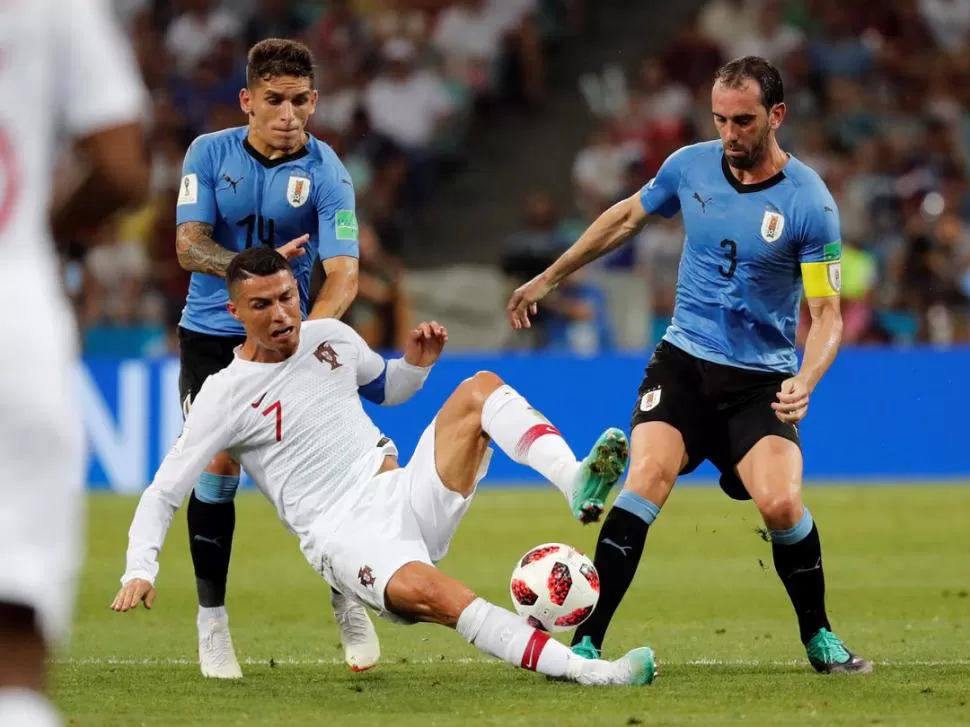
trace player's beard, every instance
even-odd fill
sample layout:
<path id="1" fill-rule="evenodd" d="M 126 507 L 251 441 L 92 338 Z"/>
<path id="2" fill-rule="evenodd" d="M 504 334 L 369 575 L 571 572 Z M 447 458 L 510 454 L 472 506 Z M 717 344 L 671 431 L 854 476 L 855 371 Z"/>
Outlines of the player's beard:
<path id="1" fill-rule="evenodd" d="M 747 171 L 755 167 L 763 158 L 767 149 L 770 136 L 770 128 L 766 125 L 763 131 L 758 137 L 756 142 L 746 152 L 743 156 L 736 156 L 726 155 L 727 159 L 729 165 L 738 170 Z"/>

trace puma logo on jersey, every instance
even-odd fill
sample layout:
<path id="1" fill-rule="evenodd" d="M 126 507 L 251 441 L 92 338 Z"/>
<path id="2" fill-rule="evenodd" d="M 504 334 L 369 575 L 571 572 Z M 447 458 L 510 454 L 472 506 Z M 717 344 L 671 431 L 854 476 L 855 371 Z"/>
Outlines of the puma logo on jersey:
<path id="1" fill-rule="evenodd" d="M 706 205 L 713 199 L 710 197 L 705 200 L 695 191 L 693 195 L 693 199 L 694 199 L 700 204 L 702 209 L 702 213 L 706 214 Z"/>
<path id="2" fill-rule="evenodd" d="M 321 362 L 329 364 L 332 371 L 343 365 L 338 360 L 336 352 L 330 344 L 325 341 L 318 346 L 313 355 Z"/>
<path id="3" fill-rule="evenodd" d="M 237 185 L 245 177 L 241 177 L 235 180 L 234 180 L 227 174 L 223 174 L 222 178 L 229 186 L 235 194 L 237 191 Z"/>

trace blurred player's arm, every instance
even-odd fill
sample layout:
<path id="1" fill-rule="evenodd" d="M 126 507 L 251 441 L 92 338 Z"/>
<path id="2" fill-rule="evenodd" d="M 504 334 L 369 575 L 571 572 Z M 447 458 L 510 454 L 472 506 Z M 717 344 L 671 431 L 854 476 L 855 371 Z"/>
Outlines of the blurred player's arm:
<path id="1" fill-rule="evenodd" d="M 82 169 L 81 181 L 56 202 L 51 212 L 51 228 L 56 240 L 74 237 L 77 232 L 97 226 L 118 209 L 142 203 L 148 193 L 149 171 L 141 121 L 147 97 L 129 45 L 105 4 L 98 2 L 71 2 L 57 18 L 55 53 L 59 56 L 57 67 L 63 72 L 61 99 L 64 117 L 58 120 L 74 140 Z"/>
<path id="2" fill-rule="evenodd" d="M 802 364 L 797 374 L 783 383 L 776 402 L 773 406 L 779 419 L 788 423 L 797 423 L 806 415 L 811 394 L 835 359 L 842 339 L 843 325 L 840 304 L 841 272 L 841 246 L 838 211 L 834 201 L 826 193 L 826 197 L 813 212 L 807 226 L 806 241 L 801 248 L 800 261 L 803 283 L 811 317 L 811 322 L 806 341 Z"/>
<path id="3" fill-rule="evenodd" d="M 665 161 L 657 175 L 639 192 L 615 204 L 600 215 L 570 248 L 542 273 L 514 291 L 506 309 L 510 323 L 515 329 L 532 327 L 528 315 L 537 313 L 537 303 L 572 273 L 620 246 L 643 228 L 654 217 L 671 217 L 679 211 L 678 189 L 683 158 L 680 153 L 675 153 Z"/>
<path id="4" fill-rule="evenodd" d="M 356 372 L 359 396 L 379 405 L 392 406 L 406 402 L 420 390 L 447 343 L 447 329 L 435 322 L 424 322 L 410 330 L 403 357 L 387 360 L 370 348 L 364 340 L 347 325 L 347 334 L 358 349 L 357 367 Z"/>
<path id="5" fill-rule="evenodd" d="M 113 610 L 123 612 L 136 607 L 142 599 L 149 608 L 154 597 L 154 583 L 159 569 L 158 557 L 173 516 L 207 465 L 215 455 L 231 446 L 233 429 L 230 408 L 230 396 L 224 387 L 210 377 L 203 385 L 191 408 L 180 436 L 160 466 L 151 485 L 142 494 L 130 527 L 125 572 L 121 579 L 122 586 L 111 606 Z"/>
<path id="6" fill-rule="evenodd" d="M 327 186 L 318 185 L 316 204 L 318 219 L 319 250 L 326 279 L 309 313 L 309 319 L 328 318 L 340 319 L 357 297 L 359 277 L 359 232 L 354 189 L 349 175 L 339 162 Z"/>

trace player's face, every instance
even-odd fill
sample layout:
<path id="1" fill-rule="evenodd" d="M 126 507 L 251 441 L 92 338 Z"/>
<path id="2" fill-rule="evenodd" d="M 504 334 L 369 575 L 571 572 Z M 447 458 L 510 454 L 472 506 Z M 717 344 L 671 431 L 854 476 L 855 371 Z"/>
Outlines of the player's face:
<path id="1" fill-rule="evenodd" d="M 233 286 L 232 299 L 229 304 L 229 312 L 243 323 L 248 338 L 262 348 L 277 353 L 284 359 L 293 354 L 298 346 L 301 321 L 301 313 L 299 292 L 295 278 L 290 272 L 282 271 L 273 275 L 262 277 L 253 277 L 240 281 Z"/>
<path id="2" fill-rule="evenodd" d="M 250 117 L 250 127 L 257 138 L 270 148 L 287 151 L 298 148 L 303 144 L 305 128 L 309 117 L 314 113 L 318 93 L 312 88 L 311 79 L 288 76 L 282 76 L 258 81 L 253 88 L 244 88 L 240 93 L 240 102 L 243 109 Z"/>
<path id="3" fill-rule="evenodd" d="M 755 81 L 748 79 L 739 87 L 731 87 L 716 83 L 712 91 L 712 107 L 714 122 L 720 136 L 726 157 L 731 166 L 740 170 L 751 170 L 764 158 L 773 132 L 778 128 L 784 115 L 784 104 L 778 104 L 769 111 L 762 103 L 760 87 Z"/>

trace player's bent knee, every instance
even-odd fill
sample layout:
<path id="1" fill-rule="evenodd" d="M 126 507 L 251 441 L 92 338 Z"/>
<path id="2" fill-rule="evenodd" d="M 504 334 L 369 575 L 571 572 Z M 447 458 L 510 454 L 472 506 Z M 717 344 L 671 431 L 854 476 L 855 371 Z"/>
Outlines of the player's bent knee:
<path id="1" fill-rule="evenodd" d="M 490 371 L 480 371 L 462 382 L 459 388 L 468 398 L 468 402 L 472 407 L 480 410 L 487 398 L 496 390 L 504 384 L 504 381 L 496 374 Z"/>
<path id="2" fill-rule="evenodd" d="M 651 456 L 643 456 L 631 462 L 630 469 L 624 489 L 630 490 L 644 497 L 648 497 L 662 491 L 668 492 L 673 488 L 678 472 L 666 466 L 656 458 Z"/>
<path id="3" fill-rule="evenodd" d="M 803 504 L 800 494 L 785 493 L 787 494 L 774 496 L 758 504 L 759 510 L 767 527 L 773 530 L 785 530 L 793 527 L 801 520 L 803 513 Z"/>

